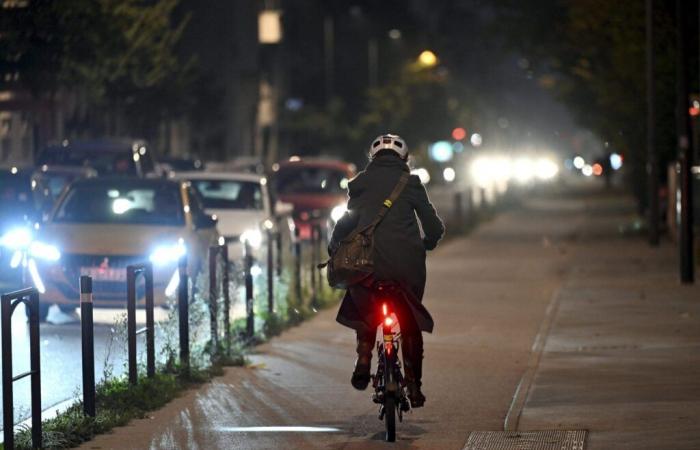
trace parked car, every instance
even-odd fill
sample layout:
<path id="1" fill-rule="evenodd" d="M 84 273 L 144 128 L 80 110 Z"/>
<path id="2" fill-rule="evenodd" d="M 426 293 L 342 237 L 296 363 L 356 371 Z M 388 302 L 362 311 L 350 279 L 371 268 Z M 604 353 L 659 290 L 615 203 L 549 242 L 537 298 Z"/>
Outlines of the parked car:
<path id="1" fill-rule="evenodd" d="M 31 246 L 29 268 L 33 283 L 42 294 L 41 315 L 45 319 L 50 304 L 57 303 L 62 310 L 72 310 L 79 305 L 78 279 L 81 274 L 93 277 L 94 303 L 96 307 L 124 307 L 126 291 L 126 266 L 151 261 L 154 268 L 154 296 L 156 305 L 164 305 L 168 297 L 175 296 L 178 282 L 177 263 L 181 255 L 187 255 L 190 274 L 195 276 L 203 266 L 209 247 L 218 242 L 215 219 L 206 214 L 197 194 L 188 184 L 162 179 L 106 177 L 79 180 L 72 183 L 61 196 L 55 208 Z"/>
<path id="2" fill-rule="evenodd" d="M 47 166 L 65 166 L 90 167 L 97 171 L 99 175 L 116 175 L 146 177 L 160 176 L 161 172 L 158 166 L 152 150 L 144 140 L 124 139 L 102 139 L 86 141 L 65 141 L 60 145 L 47 147 L 39 156 L 36 162 L 38 167 Z"/>
<path id="3" fill-rule="evenodd" d="M 6 169 L 0 169 L 0 280 L 11 284 L 13 289 L 19 287 L 22 283 L 22 263 L 33 232 L 33 225 L 39 215 L 33 198 L 31 180 L 31 169 L 20 169 L 13 167 Z"/>
<path id="4" fill-rule="evenodd" d="M 268 229 L 275 231 L 277 224 L 274 219 L 275 213 L 268 190 L 267 179 L 263 176 L 247 173 L 203 172 L 180 172 L 173 175 L 176 180 L 188 181 L 197 192 L 202 200 L 206 212 L 217 217 L 219 233 L 223 236 L 228 243 L 230 259 L 241 257 L 243 253 L 241 241 L 246 239 L 254 249 L 260 248 L 265 240 Z M 278 209 L 284 209 L 284 205 L 278 205 Z"/>
<path id="5" fill-rule="evenodd" d="M 293 217 L 301 239 L 310 239 L 312 226 L 318 225 L 325 229 L 328 220 L 332 217 L 336 219 L 345 212 L 347 197 L 346 189 L 348 182 L 355 174 L 355 165 L 341 161 L 292 157 L 287 161 L 281 162 L 273 167 L 273 178 L 276 196 L 282 202 L 292 204 L 294 208 Z"/>

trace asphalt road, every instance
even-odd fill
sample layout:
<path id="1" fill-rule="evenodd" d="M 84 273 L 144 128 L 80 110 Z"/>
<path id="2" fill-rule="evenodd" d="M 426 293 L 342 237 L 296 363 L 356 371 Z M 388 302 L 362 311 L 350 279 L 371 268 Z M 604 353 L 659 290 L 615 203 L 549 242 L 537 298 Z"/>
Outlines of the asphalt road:
<path id="1" fill-rule="evenodd" d="M 425 408 L 412 412 L 398 428 L 398 442 L 393 445 L 383 443 L 383 424 L 376 419 L 377 407 L 371 403 L 369 392 L 357 392 L 348 385 L 354 357 L 354 334 L 334 322 L 335 310 L 322 311 L 316 318 L 259 347 L 250 367 L 228 369 L 225 375 L 196 390 L 192 390 L 148 418 L 87 443 L 83 448 L 242 449 L 312 448 L 349 449 L 396 448 L 462 449 L 471 430 L 501 430 L 514 395 L 528 363 L 529 354 L 551 299 L 560 286 L 569 263 L 568 246 L 573 244 L 586 215 L 581 199 L 552 195 L 546 198 L 530 195 L 521 208 L 501 214 L 469 236 L 447 242 L 429 256 L 425 303 L 435 318 L 435 333 L 426 337 L 424 390 L 428 400 Z"/>

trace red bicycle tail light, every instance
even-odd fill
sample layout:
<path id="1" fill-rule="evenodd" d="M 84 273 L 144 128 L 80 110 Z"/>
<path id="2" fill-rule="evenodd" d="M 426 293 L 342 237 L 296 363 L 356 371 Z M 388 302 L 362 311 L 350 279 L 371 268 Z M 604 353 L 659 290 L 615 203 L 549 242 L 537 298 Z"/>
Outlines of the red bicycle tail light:
<path id="1" fill-rule="evenodd" d="M 383 309 L 383 314 L 384 316 L 388 316 L 388 308 L 386 303 L 383 303 L 382 307 Z"/>
<path id="2" fill-rule="evenodd" d="M 394 321 L 393 320 L 391 317 L 386 317 L 384 321 L 385 325 L 388 326 L 392 326 Z"/>

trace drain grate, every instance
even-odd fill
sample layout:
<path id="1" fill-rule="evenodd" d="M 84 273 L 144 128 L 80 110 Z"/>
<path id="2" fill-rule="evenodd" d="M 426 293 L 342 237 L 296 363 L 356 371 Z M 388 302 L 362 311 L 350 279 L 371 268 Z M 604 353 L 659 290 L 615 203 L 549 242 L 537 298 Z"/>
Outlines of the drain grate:
<path id="1" fill-rule="evenodd" d="M 586 430 L 547 430 L 543 431 L 475 431 L 470 434 L 466 445 L 463 450 L 583 450 L 586 436 Z"/>

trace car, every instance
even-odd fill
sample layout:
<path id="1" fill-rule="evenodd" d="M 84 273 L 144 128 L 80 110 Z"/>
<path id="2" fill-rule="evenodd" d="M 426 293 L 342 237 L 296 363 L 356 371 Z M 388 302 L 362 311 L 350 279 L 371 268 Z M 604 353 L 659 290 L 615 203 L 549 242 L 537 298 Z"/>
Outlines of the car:
<path id="1" fill-rule="evenodd" d="M 99 175 L 117 175 L 147 177 L 157 177 L 162 175 L 162 171 L 158 166 L 152 150 L 145 141 L 136 139 L 122 139 L 113 138 L 81 141 L 64 141 L 59 145 L 47 147 L 38 157 L 36 163 L 37 167 L 48 166 L 66 166 L 89 167 L 97 171 Z"/>
<path id="2" fill-rule="evenodd" d="M 31 178 L 32 170 L 13 167 L 5 169 L 0 169 L 0 280 L 11 285 L 12 289 L 21 287 L 22 281 L 22 262 L 31 238 L 33 226 L 39 215 L 32 191 Z"/>
<path id="3" fill-rule="evenodd" d="M 277 223 L 274 219 L 275 211 L 268 190 L 267 180 L 264 176 L 248 173 L 204 172 L 181 172 L 172 174 L 175 180 L 188 181 L 197 192 L 202 200 L 206 213 L 217 216 L 219 233 L 223 236 L 228 244 L 229 252 L 229 258 L 234 261 L 243 255 L 241 240 L 247 240 L 255 250 L 260 248 L 265 240 L 267 230 L 276 231 Z M 278 210 L 285 209 L 285 205 L 277 205 Z"/>
<path id="4" fill-rule="evenodd" d="M 170 180 L 114 177 L 75 180 L 62 194 L 50 216 L 44 223 L 30 249 L 29 271 L 34 285 L 41 294 L 40 317 L 44 320 L 51 304 L 56 304 L 64 311 L 74 310 L 79 304 L 78 278 L 83 274 L 93 277 L 94 307 L 124 307 L 126 298 L 126 266 L 151 261 L 154 269 L 154 299 L 156 305 L 164 306 L 176 293 L 178 282 L 177 264 L 181 256 L 187 255 L 189 274 L 194 278 L 204 266 L 209 247 L 220 242 L 215 219 L 206 213 L 198 196 L 189 184 Z M 143 290 L 138 294 L 142 301 Z"/>
<path id="5" fill-rule="evenodd" d="M 346 191 L 349 180 L 353 178 L 356 170 L 353 164 L 335 160 L 315 159 L 304 159 L 297 157 L 292 157 L 287 161 L 281 162 L 273 166 L 273 181 L 277 198 L 282 202 L 292 204 L 294 221 L 301 240 L 307 240 L 311 238 L 312 227 L 318 226 L 325 230 L 329 219 L 337 220 L 343 214 L 346 209 L 347 196 Z"/>

